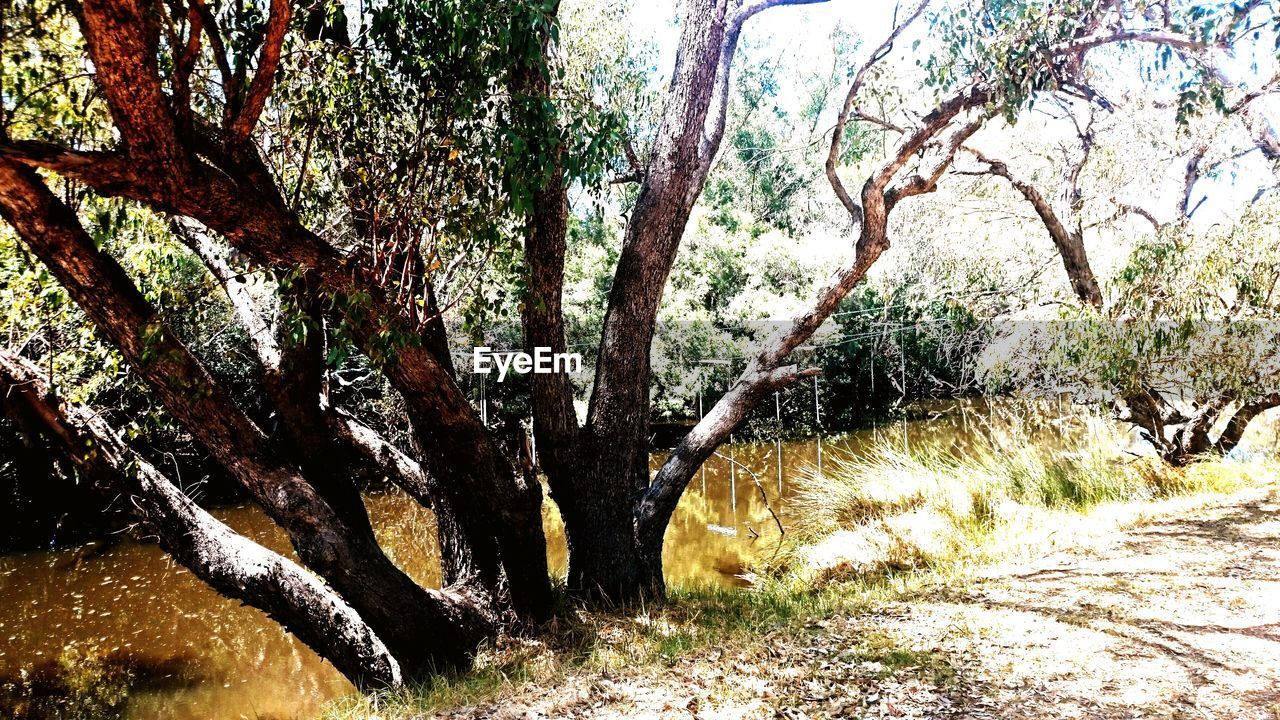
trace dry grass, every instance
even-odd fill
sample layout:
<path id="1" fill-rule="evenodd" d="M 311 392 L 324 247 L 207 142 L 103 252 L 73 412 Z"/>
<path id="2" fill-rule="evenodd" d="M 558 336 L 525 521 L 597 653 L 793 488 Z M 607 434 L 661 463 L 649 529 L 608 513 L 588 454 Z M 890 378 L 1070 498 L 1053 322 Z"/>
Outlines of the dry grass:
<path id="1" fill-rule="evenodd" d="M 829 463 L 822 474 L 811 471 L 802 477 L 791 507 L 793 544 L 787 554 L 769 568 L 771 575 L 796 587 L 822 586 L 834 581 L 904 570 L 925 570 L 955 576 L 979 565 L 1008 560 L 1024 560 L 1059 547 L 1072 547 L 1141 519 L 1142 508 L 1163 499 L 1191 495 L 1221 495 L 1274 477 L 1278 463 L 1262 456 L 1243 461 L 1216 457 L 1176 469 L 1157 460 L 1124 454 L 1117 431 L 1101 420 L 1091 420 L 1072 440 L 1069 452 L 1058 445 L 1002 446 L 992 439 L 967 447 L 963 455 L 927 448 L 908 453 L 885 446 L 866 456 Z"/>
<path id="2" fill-rule="evenodd" d="M 916 685 L 944 695 L 952 671 L 946 659 L 889 634 L 833 631 L 942 588 L 958 591 L 1000 563 L 1022 563 L 1060 549 L 1114 540 L 1119 530 L 1208 506 L 1241 487 L 1271 482 L 1277 468 L 1273 460 L 1212 460 L 1177 469 L 1120 454 L 1116 436 L 1101 422 L 1089 424 L 1068 452 L 1043 446 L 999 447 L 995 441 L 967 449 L 964 457 L 928 450 L 906 453 L 885 448 L 861 459 L 829 464 L 824 474 L 809 474 L 791 511 L 790 548 L 760 572 L 753 589 L 689 588 L 675 590 L 665 606 L 608 613 L 569 608 L 538 637 L 505 638 L 482 651 L 472 673 L 440 677 L 425 685 L 342 700 L 327 712 L 329 720 L 405 720 L 429 716 L 520 717 L 522 707 L 540 707 L 546 716 L 630 715 L 638 708 L 657 708 L 656 715 L 753 716 L 742 708 L 771 705 L 763 684 L 808 686 L 814 679 L 782 673 L 775 663 L 791 654 L 806 658 L 824 643 L 839 645 L 830 652 L 852 666 L 880 668 L 858 681 L 875 687 L 908 670 Z"/>
<path id="3" fill-rule="evenodd" d="M 472 672 L 441 676 L 425 684 L 363 696 L 351 696 L 334 704 L 325 717 L 331 720 L 402 719 L 424 717 L 477 702 L 496 703 L 533 685 L 552 688 L 572 675 L 621 672 L 637 668 L 651 668 L 659 672 L 688 655 L 710 648 L 732 646 L 751 636 L 772 633 L 789 633 L 814 618 L 865 608 L 897 594 L 897 587 L 875 582 L 854 593 L 848 587 L 839 592 L 794 593 L 783 589 L 748 591 L 720 588 L 684 588 L 671 591 L 668 601 L 660 607 L 611 612 L 567 609 L 535 638 L 506 637 L 481 652 Z"/>

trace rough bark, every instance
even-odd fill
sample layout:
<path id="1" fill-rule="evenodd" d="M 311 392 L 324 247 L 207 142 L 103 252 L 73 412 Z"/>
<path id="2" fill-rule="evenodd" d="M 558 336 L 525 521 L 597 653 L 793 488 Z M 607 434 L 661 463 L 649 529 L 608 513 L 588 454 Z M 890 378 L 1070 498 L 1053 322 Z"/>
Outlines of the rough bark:
<path id="1" fill-rule="evenodd" d="M 381 640 L 353 609 L 313 575 L 291 561 L 239 535 L 198 506 L 146 460 L 133 452 L 103 420 L 82 408 L 70 406 L 50 394 L 38 368 L 10 351 L 0 351 L 0 388 L 6 410 L 36 419 L 44 434 L 76 467 L 80 476 L 100 492 L 112 498 L 125 497 L 124 503 L 175 560 L 227 597 L 240 600 L 268 614 L 360 686 L 397 685 L 402 681 L 400 666 Z"/>
<path id="2" fill-rule="evenodd" d="M 661 544 L 647 541 L 640 535 L 636 504 L 649 486 L 648 454 L 649 388 L 652 340 L 661 296 L 692 209 L 700 193 L 723 136 L 732 64 L 743 24 L 759 12 L 777 5 L 801 4 L 804 0 L 767 0 L 738 4 L 724 0 L 696 0 L 686 5 L 674 71 L 648 165 L 642 170 L 638 196 L 624 235 L 623 247 L 612 285 L 597 360 L 597 373 L 588 408 L 587 426 L 579 431 L 571 463 L 552 455 L 547 470 L 553 497 L 562 510 L 570 549 L 569 587 L 572 592 L 618 604 L 663 596 L 665 589 L 661 571 Z M 544 434 L 538 437 L 540 448 L 555 447 L 557 431 L 562 439 L 572 435 L 564 419 L 565 397 L 561 389 L 545 387 Z M 558 262 L 553 243 L 535 244 L 535 261 L 549 272 Z M 555 286 L 549 282 L 543 284 L 544 296 L 554 300 Z"/>
<path id="3" fill-rule="evenodd" d="M 43 262 L 104 335 L 108 337 L 163 404 L 250 493 L 262 508 L 287 531 L 302 561 L 326 578 L 385 640 L 408 676 L 428 672 L 437 667 L 465 664 L 478 639 L 491 632 L 492 618 L 471 600 L 421 588 L 390 562 L 377 546 L 348 531 L 334 510 L 298 472 L 283 463 L 260 429 L 234 404 L 217 382 L 167 328 L 114 259 L 96 247 L 71 210 L 59 201 L 31 170 L 0 159 L 0 212 L 27 246 Z"/>
<path id="4" fill-rule="evenodd" d="M 134 199 L 160 211 L 191 217 L 222 235 L 257 265 L 304 277 L 309 289 L 322 298 L 326 313 L 334 321 L 350 320 L 352 334 L 361 350 L 381 363 L 384 374 L 405 401 L 424 466 L 436 487 L 435 495 L 450 506 L 471 546 L 493 548 L 489 559 L 500 564 L 512 604 L 521 616 L 544 617 L 552 603 L 541 524 L 541 488 L 510 466 L 443 365 L 358 262 L 344 256 L 298 222 L 251 146 L 240 147 L 213 129 L 198 125 L 186 146 L 174 134 L 156 68 L 156 31 L 146 4 L 135 0 L 117 3 L 85 3 L 81 23 L 98 76 L 125 146 L 122 152 L 89 155 L 46 146 L 6 147 L 4 155 L 31 164 L 45 166 L 84 182 L 101 194 Z"/>
<path id="5" fill-rule="evenodd" d="M 533 209 L 526 223 L 524 256 L 529 276 L 529 295 L 522 309 L 522 325 L 526 350 L 531 353 L 535 347 L 550 348 L 555 354 L 567 351 L 563 305 L 563 284 L 569 209 L 563 162 L 564 147 L 557 143 L 549 152 L 552 162 L 544 184 L 534 194 Z M 549 477 L 560 478 L 571 469 L 578 438 L 578 423 L 573 404 L 573 390 L 567 375 L 560 373 L 532 374 L 530 379 L 535 437 L 541 450 L 541 464 Z M 550 97 L 550 89 L 546 78 L 534 68 L 525 68 L 517 91 L 535 97 Z M 553 492 L 559 483 L 552 483 Z"/>
<path id="6" fill-rule="evenodd" d="M 658 305 L 692 206 L 701 190 L 714 148 L 703 139 L 719 76 L 726 76 L 733 51 L 725 42 L 737 8 L 725 0 L 695 0 L 686 6 L 674 72 L 654 145 L 624 237 L 623 249 L 614 276 L 597 359 L 597 374 L 588 409 L 588 418 L 573 465 L 548 474 L 553 496 L 560 506 L 570 550 L 569 589 L 574 593 L 620 603 L 662 596 L 665 590 L 659 564 L 644 562 L 634 527 L 633 504 L 648 485 L 648 442 L 650 355 Z M 728 34 L 729 43 L 736 42 L 735 32 Z"/>

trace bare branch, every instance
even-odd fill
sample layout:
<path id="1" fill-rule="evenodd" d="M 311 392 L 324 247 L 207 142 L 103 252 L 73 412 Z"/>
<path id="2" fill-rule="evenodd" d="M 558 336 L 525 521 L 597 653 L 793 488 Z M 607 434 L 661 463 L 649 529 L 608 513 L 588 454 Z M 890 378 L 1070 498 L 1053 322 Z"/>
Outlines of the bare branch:
<path id="1" fill-rule="evenodd" d="M 1243 404 L 1233 413 L 1225 428 L 1214 444 L 1216 450 L 1223 453 L 1228 453 L 1235 449 L 1241 440 L 1249 424 L 1260 414 L 1270 409 L 1280 406 L 1280 393 L 1273 393 Z"/>
<path id="2" fill-rule="evenodd" d="M 862 209 L 850 194 L 839 177 L 838 168 L 845 130 L 848 122 L 852 118 L 871 120 L 869 116 L 857 109 L 857 97 L 871 68 L 891 52 L 894 42 L 925 10 L 931 0 L 922 0 L 908 16 L 894 27 L 886 38 L 871 54 L 856 73 L 848 91 L 834 128 L 830 147 L 825 165 L 825 171 L 830 184 L 854 223 L 862 222 Z M 876 123 L 902 132 L 901 128 L 884 121 Z"/>
<path id="3" fill-rule="evenodd" d="M 1185 34 L 1158 30 L 1123 29 L 1101 31 L 1054 45 L 1050 50 L 1050 55 L 1067 55 L 1083 53 L 1100 46 L 1124 42 L 1146 43 L 1171 46 L 1186 50 L 1204 50 L 1210 46 Z"/>
<path id="4" fill-rule="evenodd" d="M 259 57 L 257 70 L 249 87 L 245 101 L 231 124 L 228 141 L 234 145 L 242 143 L 247 140 L 264 108 L 274 82 L 274 77 L 279 64 L 283 43 L 292 13 L 290 0 L 272 0 L 266 31 Z"/>
<path id="5" fill-rule="evenodd" d="M 226 50 L 216 18 L 203 0 L 189 0 L 191 8 L 199 14 L 202 20 L 201 24 L 209 42 L 209 46 L 223 83 L 223 93 L 228 102 L 232 102 L 238 94 L 238 84 L 235 79 L 235 75 L 230 65 Z"/>
<path id="6" fill-rule="evenodd" d="M 188 10 L 188 34 L 186 42 L 181 51 L 175 50 L 173 77 L 173 102 L 175 113 L 178 117 L 180 130 L 190 132 L 192 125 L 192 118 L 190 77 L 195 67 L 199 54 L 203 25 L 202 15 L 193 7 Z"/>
<path id="7" fill-rule="evenodd" d="M 1155 215 L 1148 210 L 1139 206 L 1116 202 L 1118 209 L 1124 213 L 1137 215 L 1148 221 L 1152 226 L 1153 229 L 1158 231 L 1162 225 Z"/>
<path id="8" fill-rule="evenodd" d="M 726 123 L 731 68 L 744 23 L 753 16 L 772 7 L 826 3 L 830 0 L 755 0 L 740 6 L 731 16 L 726 26 L 715 71 L 711 100 L 698 149 L 698 161 L 701 172 L 705 174 L 719 145 Z"/>
<path id="9" fill-rule="evenodd" d="M 739 26 L 746 20 L 763 11 L 773 7 L 824 3 L 829 0 L 752 0 L 741 5 L 738 10 L 736 22 Z"/>
<path id="10" fill-rule="evenodd" d="M 1186 161 L 1184 172 L 1180 206 L 1180 214 L 1182 218 L 1189 219 L 1199 207 L 1201 203 L 1192 204 L 1193 191 L 1196 183 L 1199 178 L 1199 169 L 1208 149 L 1208 142 L 1204 141 L 1193 148 Z"/>

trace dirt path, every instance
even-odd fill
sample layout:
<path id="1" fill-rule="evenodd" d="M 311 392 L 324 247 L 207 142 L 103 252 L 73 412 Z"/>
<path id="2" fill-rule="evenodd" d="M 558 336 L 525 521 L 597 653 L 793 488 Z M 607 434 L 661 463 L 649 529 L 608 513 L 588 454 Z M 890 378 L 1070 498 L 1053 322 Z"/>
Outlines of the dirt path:
<path id="1" fill-rule="evenodd" d="M 746 717 L 989 718 L 1003 720 L 1053 718 L 1155 718 L 1213 720 L 1280 719 L 1280 499 L 1257 490 L 1229 503 L 1119 532 L 1104 545 L 989 574 L 959 590 L 938 590 L 858 616 L 833 618 L 796 632 L 762 637 L 754 647 L 720 651 L 679 661 L 667 671 L 577 677 L 555 688 L 525 688 L 498 706 L 461 710 L 460 717 Z"/>

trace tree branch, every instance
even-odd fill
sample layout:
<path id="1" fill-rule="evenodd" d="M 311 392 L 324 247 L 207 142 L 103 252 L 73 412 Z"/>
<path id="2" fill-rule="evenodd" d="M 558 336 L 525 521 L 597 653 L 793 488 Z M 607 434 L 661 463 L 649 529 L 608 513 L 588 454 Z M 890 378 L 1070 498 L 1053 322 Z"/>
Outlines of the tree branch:
<path id="1" fill-rule="evenodd" d="M 959 145 L 979 128 L 981 120 L 965 124 L 941 147 L 940 158 L 924 175 L 918 175 L 894 190 L 889 187 L 909 160 L 947 129 L 958 115 L 985 103 L 988 94 L 974 87 L 943 102 L 923 120 L 923 126 L 901 140 L 895 151 L 874 170 L 863 186 L 862 203 L 864 210 L 853 262 L 837 271 L 815 300 L 813 306 L 770 337 L 728 391 L 678 444 L 642 495 L 636 511 L 637 532 L 648 541 L 658 543 L 683 492 L 696 471 L 727 438 L 757 402 L 771 392 L 797 379 L 817 374 L 817 369 L 798 370 L 795 366 L 782 366 L 791 353 L 817 331 L 889 246 L 887 234 L 889 215 L 899 199 L 933 191 L 941 174 L 949 167 Z"/>
<path id="2" fill-rule="evenodd" d="M 137 192 L 136 174 L 139 166 L 124 153 L 114 152 L 75 150 L 53 143 L 30 140 L 0 141 L 0 158 L 30 167 L 50 170 L 70 179 L 78 180 L 94 188 L 102 188 L 102 193 L 114 195 L 125 195 Z"/>
<path id="3" fill-rule="evenodd" d="M 107 101 L 113 120 L 134 160 L 152 162 L 172 177 L 185 177 L 189 171 L 187 159 L 178 140 L 167 100 L 162 88 L 157 59 L 159 39 L 157 15 L 146 0 L 87 0 L 82 4 L 81 25 L 90 55 L 97 73 L 97 83 Z"/>
<path id="4" fill-rule="evenodd" d="M 1123 29 L 1100 31 L 1070 40 L 1054 46 L 1050 49 L 1050 55 L 1070 55 L 1083 53 L 1100 46 L 1124 42 L 1133 42 L 1166 45 L 1186 50 L 1203 50 L 1210 46 L 1186 34 L 1150 29 Z"/>
<path id="5" fill-rule="evenodd" d="M 228 142 L 236 146 L 247 141 L 263 110 L 274 83 L 274 77 L 279 64 L 283 44 L 292 14 L 291 0 L 271 0 L 269 16 L 256 71 L 249 87 L 245 101 L 237 113 L 229 128 Z"/>
<path id="6" fill-rule="evenodd" d="M 402 679 L 400 665 L 361 617 L 317 577 L 280 555 L 236 533 L 193 502 L 148 461 L 132 451 L 103 420 L 82 408 L 71 406 L 51 395 L 38 368 L 10 351 L 0 349 L 0 384 L 4 405 L 13 410 L 15 406 L 40 420 L 46 434 L 77 467 L 80 475 L 99 491 L 112 497 L 130 496 L 130 507 L 172 557 L 219 592 L 264 611 L 359 685 L 398 686 Z"/>
<path id="7" fill-rule="evenodd" d="M 1089 263 L 1081 233 L 1069 229 L 1049 202 L 1036 187 L 1012 174 L 1005 162 L 991 158 L 978 150 L 966 146 L 965 150 L 987 166 L 987 173 L 1007 180 L 1033 207 L 1056 247 L 1074 291 L 1081 302 L 1095 308 L 1102 308 L 1103 298 L 1098 283 Z"/>
<path id="8" fill-rule="evenodd" d="M 825 163 L 826 176 L 835 193 L 850 215 L 852 222 L 856 224 L 862 221 L 862 209 L 850 194 L 839 177 L 838 168 L 845 130 L 851 118 L 867 120 L 872 119 L 857 108 L 857 97 L 871 68 L 891 52 L 894 42 L 925 10 L 931 0 L 922 0 L 906 18 L 892 29 L 888 36 L 872 53 L 856 72 L 834 126 L 831 144 Z M 876 123 L 906 133 L 890 123 L 881 121 Z"/>
<path id="9" fill-rule="evenodd" d="M 1242 404 L 1232 415 L 1225 429 L 1214 443 L 1215 450 L 1222 453 L 1229 453 L 1237 447 L 1250 423 L 1260 414 L 1275 407 L 1280 407 L 1280 393 L 1272 393 L 1247 403 Z"/>
<path id="10" fill-rule="evenodd" d="M 240 323 L 244 328 L 264 370 L 277 369 L 281 362 L 281 353 L 269 324 L 263 316 L 243 279 L 228 264 L 218 243 L 207 233 L 199 229 L 190 227 L 181 220 L 175 220 L 172 225 L 176 235 L 202 262 L 223 291 Z"/>
<path id="11" fill-rule="evenodd" d="M 193 126 L 192 115 L 190 78 L 199 56 L 203 26 L 202 16 L 196 8 L 192 7 L 188 11 L 188 34 L 186 42 L 180 51 L 175 48 L 175 56 L 173 62 L 173 103 L 175 115 L 178 119 L 180 132 L 189 133 Z"/>
<path id="12" fill-rule="evenodd" d="M 391 563 L 376 544 L 361 543 L 356 535 L 336 531 L 345 524 L 302 475 L 285 463 L 260 430 L 162 321 L 116 261 L 96 246 L 71 210 L 58 200 L 31 169 L 0 159 L 0 213 L 15 230 L 24 244 L 36 254 L 98 328 L 115 346 L 171 413 L 289 534 L 301 560 L 332 583 L 389 644 L 396 656 L 416 674 L 435 664 L 461 661 L 461 656 L 438 655 L 434 647 L 419 642 L 425 632 L 449 638 L 446 652 L 463 653 L 481 638 L 480 627 L 490 627 L 486 608 L 439 591 L 422 589 Z M 380 588 L 375 599 L 367 589 Z M 406 631 L 417 626 L 418 634 Z"/>

